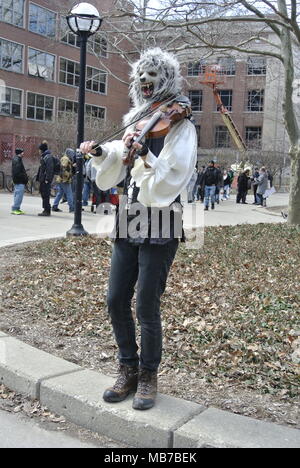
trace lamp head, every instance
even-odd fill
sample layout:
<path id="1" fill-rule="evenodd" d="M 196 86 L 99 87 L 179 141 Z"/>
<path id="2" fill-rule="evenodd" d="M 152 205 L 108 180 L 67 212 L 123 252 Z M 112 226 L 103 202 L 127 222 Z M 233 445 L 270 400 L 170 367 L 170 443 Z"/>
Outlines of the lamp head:
<path id="1" fill-rule="evenodd" d="M 84 2 L 75 5 L 71 10 L 67 16 L 67 21 L 69 26 L 71 30 L 74 34 L 79 35 L 82 33 L 86 33 L 89 35 L 96 33 L 100 27 L 103 20 L 100 18 L 98 10 L 92 5 L 88 3 Z"/>

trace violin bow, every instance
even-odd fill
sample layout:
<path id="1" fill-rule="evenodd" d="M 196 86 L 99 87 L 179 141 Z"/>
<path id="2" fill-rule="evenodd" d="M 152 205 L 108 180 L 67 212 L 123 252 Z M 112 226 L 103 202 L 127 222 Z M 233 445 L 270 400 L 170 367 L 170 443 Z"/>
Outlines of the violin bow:
<path id="1" fill-rule="evenodd" d="M 93 145 L 92 149 L 96 149 L 100 147 L 103 143 L 109 140 L 110 140 L 125 130 L 132 125 L 147 117 L 156 112 L 157 112 L 157 108 L 153 109 L 149 111 L 144 115 L 133 121 L 129 124 L 123 127 L 112 134 L 104 138 L 99 142 L 95 143 L 95 145 Z M 169 99 L 162 102 L 159 106 L 172 104 L 176 98 L 176 96 L 174 96 L 171 100 L 169 97 Z"/>

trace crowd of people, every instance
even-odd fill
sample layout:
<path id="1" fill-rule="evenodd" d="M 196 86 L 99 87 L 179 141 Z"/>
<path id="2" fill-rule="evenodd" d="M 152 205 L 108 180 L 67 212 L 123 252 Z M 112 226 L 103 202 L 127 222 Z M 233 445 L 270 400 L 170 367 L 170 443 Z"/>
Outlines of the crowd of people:
<path id="1" fill-rule="evenodd" d="M 246 200 L 250 190 L 253 190 L 253 204 L 260 206 L 266 206 L 267 192 L 273 184 L 272 177 L 265 167 L 255 168 L 252 173 L 249 169 L 235 173 L 232 168 L 222 169 L 212 159 L 207 166 L 202 166 L 199 171 L 196 167 L 187 187 L 187 195 L 188 203 L 192 203 L 196 201 L 201 201 L 204 205 L 205 211 L 208 211 L 210 206 L 213 211 L 216 204 L 229 199 L 235 177 L 236 179 L 236 203 L 249 204 Z"/>
<path id="2" fill-rule="evenodd" d="M 236 203 L 247 204 L 247 196 L 252 189 L 253 195 L 253 204 L 260 206 L 266 206 L 266 193 L 273 185 L 271 176 L 265 167 L 255 168 L 252 173 L 249 168 L 236 175 L 232 168 L 223 169 L 211 159 L 207 167 L 203 165 L 200 169 L 196 167 L 187 187 L 187 194 L 188 204 L 199 200 L 204 204 L 204 208 L 207 212 L 210 206 L 213 211 L 216 204 L 229 199 L 235 177 L 237 177 L 237 184 Z M 45 140 L 39 146 L 40 158 L 40 164 L 37 176 L 40 187 L 43 211 L 37 216 L 51 216 L 51 212 L 62 212 L 58 205 L 62 201 L 68 203 L 70 213 L 74 212 L 76 154 L 73 149 L 67 148 L 60 159 L 53 155 Z M 116 189 L 104 191 L 100 190 L 95 182 L 97 170 L 92 166 L 92 160 L 89 155 L 85 155 L 83 170 L 84 181 L 83 185 L 82 202 L 83 207 L 87 207 L 92 196 L 92 211 L 96 211 L 97 206 L 103 203 L 117 203 L 116 196 Z M 12 175 L 14 186 L 14 197 L 11 213 L 15 215 L 25 214 L 21 207 L 28 178 L 23 162 L 24 150 L 17 147 L 12 162 Z M 50 202 L 51 194 L 51 187 L 55 181 L 56 193 L 52 206 Z"/>
<path id="3" fill-rule="evenodd" d="M 37 175 L 37 179 L 42 200 L 42 212 L 37 215 L 45 217 L 51 216 L 51 212 L 63 212 L 59 207 L 59 202 L 67 202 L 68 204 L 70 213 L 74 212 L 74 204 L 76 177 L 76 154 L 73 149 L 67 148 L 61 158 L 54 156 L 48 146 L 47 141 L 43 141 L 39 146 L 40 159 L 40 163 Z M 115 199 L 111 195 L 115 193 L 114 189 L 103 191 L 98 188 L 95 182 L 96 172 L 91 163 L 92 161 L 90 155 L 84 155 L 83 175 L 84 179 L 82 198 L 82 205 L 87 206 L 92 195 L 92 209 L 96 208 L 100 203 L 111 202 L 116 203 Z M 28 178 L 26 170 L 23 163 L 24 151 L 22 148 L 16 148 L 12 163 L 12 177 L 14 185 L 14 190 L 13 205 L 11 209 L 11 214 L 16 215 L 20 215 L 25 214 L 21 207 Z M 56 194 L 51 207 L 51 189 L 54 183 Z"/>

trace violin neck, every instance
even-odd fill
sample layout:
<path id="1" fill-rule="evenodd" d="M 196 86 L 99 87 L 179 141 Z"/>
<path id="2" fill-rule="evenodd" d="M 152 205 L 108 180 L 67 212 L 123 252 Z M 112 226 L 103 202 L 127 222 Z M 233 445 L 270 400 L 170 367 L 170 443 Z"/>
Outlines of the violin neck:
<path id="1" fill-rule="evenodd" d="M 148 132 L 150 132 L 152 129 L 160 119 L 162 119 L 164 115 L 163 112 L 159 111 L 158 111 L 156 112 L 155 112 L 149 121 L 142 130 L 140 134 L 135 140 L 135 142 L 140 143 L 140 142 Z"/>

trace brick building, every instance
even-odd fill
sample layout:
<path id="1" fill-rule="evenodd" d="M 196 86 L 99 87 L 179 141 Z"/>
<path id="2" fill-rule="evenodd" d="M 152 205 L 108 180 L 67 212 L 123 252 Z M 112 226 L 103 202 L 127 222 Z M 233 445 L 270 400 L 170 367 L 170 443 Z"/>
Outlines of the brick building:
<path id="1" fill-rule="evenodd" d="M 11 158 L 15 148 L 19 146 L 26 149 L 26 157 L 31 158 L 37 156 L 37 145 L 51 122 L 57 121 L 60 115 L 76 113 L 78 104 L 79 64 L 80 53 L 78 39 L 69 30 L 64 17 L 75 1 L 17 0 L 0 0 L 0 164 Z M 90 121 L 105 122 L 110 126 L 121 123 L 121 117 L 128 109 L 128 65 L 116 54 L 111 54 L 106 42 L 105 21 L 99 32 L 89 39 L 87 56 L 86 113 L 86 127 Z M 98 8 L 99 13 L 109 6 L 111 0 L 92 0 L 91 3 Z M 50 141 L 56 135 L 48 135 Z M 114 77 L 119 76 L 122 82 Z"/>
<path id="2" fill-rule="evenodd" d="M 249 150 L 285 152 L 288 148 L 288 142 L 284 128 L 282 114 L 282 106 L 283 74 L 276 60 L 262 56 L 244 56 L 237 57 L 216 57 L 209 62 L 219 64 L 223 77 L 224 83 L 219 85 L 220 93 L 223 103 L 227 108 Z M 198 132 L 200 153 L 209 154 L 223 151 L 227 153 L 236 149 L 235 144 L 230 136 L 219 112 L 211 89 L 204 84 L 200 84 L 201 76 L 205 69 L 205 64 L 202 60 L 189 63 L 186 69 L 186 93 L 191 99 Z"/>

